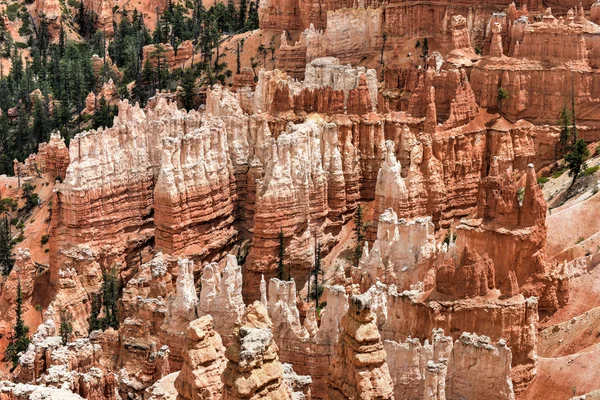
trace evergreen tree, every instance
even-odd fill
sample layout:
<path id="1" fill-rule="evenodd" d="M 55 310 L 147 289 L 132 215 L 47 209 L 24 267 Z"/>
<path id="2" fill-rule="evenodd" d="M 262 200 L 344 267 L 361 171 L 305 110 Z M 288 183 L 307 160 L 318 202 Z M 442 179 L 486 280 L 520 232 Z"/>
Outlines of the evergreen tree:
<path id="1" fill-rule="evenodd" d="M 103 325 L 107 328 L 112 326 L 116 331 L 119 327 L 118 309 L 119 289 L 119 285 L 116 268 L 113 268 L 109 271 L 103 270 L 102 300 L 103 302 L 105 316 Z"/>
<path id="2" fill-rule="evenodd" d="M 240 30 L 244 28 L 246 22 L 247 2 L 246 0 L 240 0 L 240 4 L 238 16 L 238 21 L 237 30 Z"/>
<path id="3" fill-rule="evenodd" d="M 319 299 L 320 295 L 319 290 L 319 282 L 318 275 L 323 273 L 321 266 L 321 248 L 320 243 L 316 240 L 315 251 L 315 265 L 313 270 L 314 276 L 314 284 L 312 297 L 313 296 L 315 300 L 315 309 L 318 309 L 319 305 Z"/>
<path id="4" fill-rule="evenodd" d="M 561 127 L 558 145 L 557 154 L 561 154 L 565 152 L 568 148 L 570 136 L 571 136 L 570 115 L 569 111 L 564 104 L 561 110 L 559 119 L 558 123 Z"/>
<path id="5" fill-rule="evenodd" d="M 102 127 L 107 128 L 112 127 L 115 115 L 116 115 L 114 108 L 109 105 L 103 95 L 99 101 L 98 106 L 93 116 L 92 120 L 92 124 L 95 129 Z"/>
<path id="6" fill-rule="evenodd" d="M 116 268 L 102 271 L 103 281 L 100 293 L 92 294 L 92 300 L 91 311 L 89 319 L 89 332 L 96 330 L 104 330 L 109 328 L 118 329 L 120 324 L 118 314 L 118 304 L 120 287 Z M 104 316 L 100 317 L 101 310 L 104 310 Z"/>
<path id="7" fill-rule="evenodd" d="M 239 19 L 236 14 L 237 14 L 233 0 L 228 0 L 227 3 L 226 21 L 227 25 L 227 31 L 231 33 L 235 32 L 237 29 L 237 24 L 239 20 Z"/>
<path id="8" fill-rule="evenodd" d="M 427 37 L 425 37 L 421 45 L 421 48 L 422 54 L 421 56 L 423 59 L 425 65 L 427 63 L 427 59 L 429 56 L 429 48 L 428 41 Z"/>
<path id="9" fill-rule="evenodd" d="M 279 252 L 278 257 L 278 278 L 281 280 L 285 280 L 285 275 L 284 277 L 285 272 L 284 263 L 285 251 L 285 247 L 283 230 L 280 227 L 280 231 L 278 237 L 279 244 L 278 251 Z"/>
<path id="10" fill-rule="evenodd" d="M 90 334 L 93 331 L 102 329 L 102 325 L 99 317 L 102 307 L 102 299 L 101 294 L 97 293 L 92 293 L 91 298 L 92 296 L 91 303 L 91 310 L 89 320 L 89 326 L 88 330 Z"/>
<path id="11" fill-rule="evenodd" d="M 236 44 L 236 74 L 240 74 L 241 70 L 241 44 L 239 40 Z"/>
<path id="12" fill-rule="evenodd" d="M 192 69 L 188 69 L 183 72 L 181 86 L 183 90 L 182 102 L 186 110 L 190 110 L 194 108 L 194 93 L 195 87 L 196 75 Z"/>
<path id="13" fill-rule="evenodd" d="M 35 144 L 41 143 L 48 140 L 50 131 L 49 111 L 46 106 L 42 100 L 36 98 L 34 102 L 34 108 L 32 128 L 32 137 Z"/>
<path id="14" fill-rule="evenodd" d="M 259 28 L 258 6 L 256 1 L 251 1 L 249 4 L 248 16 L 247 20 L 246 25 L 247 30 L 254 30 Z"/>
<path id="15" fill-rule="evenodd" d="M 58 50 L 61 57 L 64 56 L 66 45 L 66 37 L 64 29 L 62 24 L 61 22 L 59 35 Z"/>
<path id="16" fill-rule="evenodd" d="M 364 232 L 366 225 L 363 221 L 363 207 L 359 204 L 355 212 L 354 217 L 355 226 L 356 242 L 356 246 L 353 253 L 356 267 L 358 267 L 358 264 L 363 253 Z"/>
<path id="17" fill-rule="evenodd" d="M 60 335 L 62 339 L 62 344 L 66 346 L 69 341 L 69 338 L 73 331 L 72 322 L 72 315 L 68 311 L 62 310 L 60 312 Z"/>
<path id="18" fill-rule="evenodd" d="M 16 315 L 16 320 L 10 343 L 5 351 L 5 357 L 12 362 L 12 367 L 11 372 L 18 366 L 19 353 L 26 351 L 29 345 L 30 341 L 28 337 L 29 328 L 25 324 L 22 318 L 22 300 L 21 281 L 18 281 L 17 291 L 15 311 Z"/>
<path id="19" fill-rule="evenodd" d="M 7 276 L 13 268 L 14 264 L 14 260 L 12 254 L 12 246 L 13 248 L 10 222 L 6 213 L 4 216 L 0 218 L 0 271 L 1 275 Z"/>
<path id="20" fill-rule="evenodd" d="M 15 141 L 23 144 L 22 148 L 15 152 L 14 156 L 19 159 L 23 159 L 29 154 L 35 151 L 33 144 L 29 122 L 29 117 L 27 112 L 24 106 L 20 105 L 17 110 L 17 118 L 14 124 L 13 134 L 13 138 Z"/>
<path id="21" fill-rule="evenodd" d="M 565 156 L 565 161 L 569 170 L 569 174 L 573 179 L 571 183 L 572 187 L 581 171 L 586 169 L 586 164 L 585 162 L 589 156 L 589 150 L 584 140 L 582 139 L 576 139 L 569 151 Z"/>
<path id="22" fill-rule="evenodd" d="M 25 205 L 23 209 L 26 213 L 30 211 L 38 205 L 39 198 L 38 194 L 34 193 L 35 187 L 31 183 L 27 182 L 22 185 L 23 195 L 24 200 L 25 198 Z"/>
<path id="23" fill-rule="evenodd" d="M 500 87 L 498 90 L 497 99 L 498 107 L 501 107 L 503 101 L 509 98 L 509 94 L 507 90 L 504 88 Z"/>

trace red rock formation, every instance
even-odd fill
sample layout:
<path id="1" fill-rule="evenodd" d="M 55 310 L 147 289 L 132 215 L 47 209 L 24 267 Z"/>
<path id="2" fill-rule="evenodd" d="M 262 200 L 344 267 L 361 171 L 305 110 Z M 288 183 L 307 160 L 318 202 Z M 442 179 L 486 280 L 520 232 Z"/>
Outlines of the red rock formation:
<path id="1" fill-rule="evenodd" d="M 221 375 L 225 367 L 224 347 L 218 333 L 213 330 L 212 317 L 204 316 L 190 323 L 186 333 L 186 342 L 183 354 L 183 367 L 174 383 L 178 393 L 177 399 L 184 400 L 219 399 L 222 391 Z"/>
<path id="2" fill-rule="evenodd" d="M 492 261 L 486 256 L 482 257 L 465 246 L 459 264 L 455 265 L 453 260 L 448 259 L 441 268 L 437 270 L 436 277 L 436 290 L 441 293 L 452 296 L 455 298 L 470 298 L 480 296 L 486 296 L 489 292 L 495 288 L 494 266 Z"/>
<path id="3" fill-rule="evenodd" d="M 228 346 L 235 340 L 234 327 L 240 323 L 245 311 L 245 307 L 242 295 L 242 271 L 234 255 L 226 255 L 226 263 L 222 277 L 218 264 L 212 263 L 205 266 L 202 273 L 202 288 L 200 294 L 200 300 L 197 308 L 198 316 L 211 315 L 214 322 L 214 328 L 223 340 L 224 345 Z"/>
<path id="4" fill-rule="evenodd" d="M 59 33 L 61 26 L 62 16 L 61 3 L 57 0 L 39 0 L 35 2 L 35 11 L 37 15 L 38 23 L 44 18 L 48 25 L 48 30 L 50 35 L 54 38 L 58 38 Z"/>
<path id="5" fill-rule="evenodd" d="M 407 291 L 403 293 L 396 293 L 388 291 L 387 302 L 377 314 L 382 316 L 380 323 L 382 337 L 386 340 L 402 341 L 409 337 L 426 339 L 434 328 L 441 328 L 448 332 L 452 332 L 453 339 L 458 339 L 460 332 L 476 331 L 495 340 L 505 339 L 512 352 L 512 366 L 511 377 L 515 387 L 515 392 L 523 390 L 535 375 L 536 347 L 537 300 L 533 298 L 526 299 L 519 295 L 509 299 L 480 301 L 475 299 L 448 301 L 439 301 L 428 299 L 417 291 Z"/>
<path id="6" fill-rule="evenodd" d="M 351 297 L 349 303 L 349 309 L 342 319 L 342 331 L 336 347 L 336 351 L 329 369 L 329 385 L 325 399 L 339 399 L 357 398 L 364 399 L 393 399 L 393 387 L 388 366 L 386 362 L 386 355 L 379 331 L 373 320 L 370 297 L 366 294 Z"/>
<path id="7" fill-rule="evenodd" d="M 235 178 L 230 160 L 227 156 L 228 144 L 226 127 L 220 120 L 212 119 L 199 128 L 188 131 L 185 136 L 165 139 L 162 148 L 162 163 L 154 191 L 155 226 L 156 248 L 171 254 L 205 254 L 223 248 L 234 240 L 237 232 L 233 227 L 233 211 L 235 200 Z"/>
<path id="8" fill-rule="evenodd" d="M 167 312 L 161 327 L 161 338 L 164 343 L 168 343 L 172 356 L 170 361 L 172 369 L 175 371 L 181 368 L 187 328 L 190 322 L 197 318 L 197 314 L 196 307 L 198 303 L 198 298 L 194 284 L 193 271 L 193 262 L 187 259 L 182 259 L 178 261 L 178 272 L 175 292 L 170 294 L 167 300 Z"/>
<path id="9" fill-rule="evenodd" d="M 59 132 L 52 132 L 48 143 L 44 142 L 38 145 L 38 153 L 30 155 L 23 163 L 18 163 L 15 159 L 14 168 L 14 174 L 23 177 L 31 176 L 36 177 L 42 175 L 49 174 L 51 178 L 57 178 L 64 179 L 69 162 L 69 153 L 64 141 Z"/>
<path id="10" fill-rule="evenodd" d="M 454 344 L 452 355 L 448 364 L 448 370 L 446 390 L 446 395 L 448 399 L 459 398 L 487 398 L 500 400 L 505 399 L 514 399 L 513 386 L 510 378 L 511 352 L 504 340 L 500 340 L 497 346 L 492 345 L 490 339 L 484 336 L 471 335 L 465 332 Z"/>
<path id="11" fill-rule="evenodd" d="M 536 181 L 535 172 L 532 165 L 529 166 L 522 201 L 517 196 L 517 185 L 510 171 L 501 175 L 498 172 L 497 160 L 493 160 L 489 176 L 483 181 L 477 215 L 481 219 L 479 223 L 468 223 L 457 230 L 459 247 L 467 246 L 481 254 L 487 253 L 495 265 L 496 286 L 503 292 L 514 292 L 514 278 L 509 277 L 511 270 L 526 296 L 534 295 L 540 297 L 540 308 L 555 308 L 564 303 L 564 292 L 560 289 L 562 285 L 560 278 L 550 272 L 554 267 L 545 260 L 543 249 L 545 244 L 546 230 L 545 218 L 546 206 L 540 189 Z M 494 246 L 484 246 L 483 242 L 488 242 L 493 239 Z M 519 251 L 514 250 L 518 247 Z"/>
<path id="12" fill-rule="evenodd" d="M 317 322 L 313 311 L 308 313 L 302 324 L 300 320 L 299 312 L 296 306 L 296 286 L 294 281 L 282 281 L 274 278 L 269 281 L 269 291 L 268 310 L 274 326 L 273 333 L 275 341 L 279 348 L 280 361 L 292 364 L 297 373 L 312 376 L 311 396 L 315 398 L 323 398 L 326 392 L 328 372 L 328 368 L 335 352 L 335 346 L 338 341 L 340 330 L 341 319 L 348 309 L 348 302 L 344 288 L 340 286 L 327 286 L 324 290 L 324 296 L 327 300 L 327 306 L 321 311 L 321 325 L 317 327 Z M 266 297 L 266 287 L 264 293 Z"/>
<path id="13" fill-rule="evenodd" d="M 472 45 L 466 19 L 461 15 L 455 15 L 452 19 L 452 40 L 453 50 L 448 55 L 446 61 L 458 67 L 461 66 L 470 67 L 480 58 L 476 53 Z"/>
<path id="14" fill-rule="evenodd" d="M 265 308 L 258 302 L 249 305 L 240 327 L 236 329 L 236 341 L 226 350 L 225 355 L 228 359 L 227 366 L 222 376 L 223 383 L 224 383 L 222 400 L 237 399 L 291 399 L 291 391 L 284 379 L 284 371 L 277 354 L 277 346 L 273 340 L 273 336 L 271 332 L 272 324 Z"/>

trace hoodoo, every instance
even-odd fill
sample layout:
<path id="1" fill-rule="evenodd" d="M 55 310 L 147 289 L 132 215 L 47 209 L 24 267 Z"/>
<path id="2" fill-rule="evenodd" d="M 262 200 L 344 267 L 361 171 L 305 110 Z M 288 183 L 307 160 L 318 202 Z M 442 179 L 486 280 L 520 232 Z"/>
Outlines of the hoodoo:
<path id="1" fill-rule="evenodd" d="M 343 400 L 533 400 L 594 399 L 600 390 L 600 218 L 600 2 L 547 0 L 463 2 L 277 0 L 178 2 L 140 0 L 135 2 L 18 0 L 0 6 L 0 362 L 0 400 L 44 399 L 135 400 Z"/>

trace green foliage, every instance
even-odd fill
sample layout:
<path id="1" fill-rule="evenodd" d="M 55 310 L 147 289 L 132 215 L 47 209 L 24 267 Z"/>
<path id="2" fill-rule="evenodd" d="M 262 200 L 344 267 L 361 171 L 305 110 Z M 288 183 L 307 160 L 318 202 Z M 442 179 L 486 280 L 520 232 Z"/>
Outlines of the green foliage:
<path id="1" fill-rule="evenodd" d="M 115 329 L 119 329 L 118 309 L 119 289 L 119 282 L 117 276 L 117 270 L 114 268 L 109 271 L 103 270 L 103 279 L 102 292 L 104 311 L 105 315 L 104 320 L 105 327 L 111 327 Z"/>
<path id="2" fill-rule="evenodd" d="M 559 178 L 563 173 L 567 171 L 567 169 L 566 167 L 562 167 L 557 170 L 557 171 L 553 173 L 552 178 L 555 179 Z"/>
<path id="3" fill-rule="evenodd" d="M 585 240 L 585 238 L 583 237 L 579 237 L 577 241 L 576 240 L 576 244 L 579 244 Z"/>
<path id="4" fill-rule="evenodd" d="M 5 358 L 12 362 L 11 372 L 18 366 L 19 353 L 26 351 L 29 345 L 30 341 L 28 337 L 29 328 L 25 324 L 22 318 L 23 311 L 22 306 L 22 298 L 21 283 L 19 279 L 17 288 L 16 305 L 15 307 L 16 319 L 10 342 L 5 351 Z"/>
<path id="5" fill-rule="evenodd" d="M 105 98 L 101 97 L 99 101 L 98 107 L 94 113 L 92 120 L 92 126 L 96 129 L 100 127 L 110 128 L 113 125 L 114 119 L 118 112 L 118 106 L 111 106 L 107 103 Z"/>
<path id="6" fill-rule="evenodd" d="M 585 161 L 589 156 L 589 150 L 584 140 L 582 139 L 577 139 L 572 145 L 569 150 L 569 152 L 565 155 L 565 159 L 566 165 L 569 171 L 569 176 L 573 177 L 571 187 L 575 182 L 581 171 L 587 169 Z"/>
<path id="7" fill-rule="evenodd" d="M 549 178 L 547 177 L 541 177 L 537 179 L 537 181 L 538 185 L 542 186 L 549 181 Z"/>
<path id="8" fill-rule="evenodd" d="M 517 191 L 517 199 L 520 205 L 522 203 L 524 199 L 525 188 L 523 187 L 519 187 Z"/>
<path id="9" fill-rule="evenodd" d="M 91 298 L 92 296 L 91 303 L 91 311 L 89 319 L 89 329 L 88 329 L 90 333 L 96 330 L 102 329 L 102 325 L 100 321 L 99 317 L 102 307 L 102 298 L 100 293 L 92 293 Z"/>
<path id="10" fill-rule="evenodd" d="M 20 5 L 22 5 L 18 2 L 15 2 L 7 6 L 6 11 L 8 17 L 11 22 L 14 22 L 19 15 Z"/>
<path id="11" fill-rule="evenodd" d="M 16 211 L 18 205 L 17 201 L 11 198 L 1 198 L 0 201 L 0 213 L 5 213 L 9 211 Z"/>
<path id="12" fill-rule="evenodd" d="M 9 274 L 12 269 L 14 265 L 14 260 L 12 256 L 12 247 L 13 247 L 11 230 L 9 221 L 6 213 L 0 220 L 0 273 L 5 276 Z"/>
<path id="13" fill-rule="evenodd" d="M 452 244 L 450 243 L 456 241 L 456 233 L 453 234 L 451 230 L 452 229 L 448 229 L 444 239 L 443 242 L 444 243 L 448 245 Z"/>
<path id="14" fill-rule="evenodd" d="M 25 182 L 22 186 L 23 193 L 23 197 L 26 202 L 24 208 L 23 207 L 24 212 L 28 212 L 32 210 L 36 206 L 38 205 L 39 198 L 38 194 L 34 193 L 35 187 L 30 182 Z"/>
<path id="15" fill-rule="evenodd" d="M 591 167 L 584 170 L 581 174 L 583 176 L 589 176 L 594 174 L 600 169 L 600 165 L 596 165 L 596 166 Z"/>
<path id="16" fill-rule="evenodd" d="M 559 123 L 561 127 L 557 151 L 558 154 L 563 154 L 568 148 L 569 142 L 571 135 L 571 114 L 565 104 L 560 112 Z"/>
<path id="17" fill-rule="evenodd" d="M 284 265 L 285 253 L 285 246 L 283 230 L 281 228 L 278 237 L 278 243 L 279 241 L 278 250 L 278 278 L 281 280 L 285 280 L 285 269 Z"/>
<path id="18" fill-rule="evenodd" d="M 427 37 L 425 37 L 421 45 L 421 52 L 422 52 L 421 56 L 424 61 L 424 63 L 426 62 L 429 55 L 429 48 L 428 41 Z"/>
<path id="19" fill-rule="evenodd" d="M 325 286 L 321 284 L 317 284 L 319 285 L 315 285 L 315 290 L 311 291 L 311 299 L 316 300 L 318 305 L 318 300 L 322 295 L 324 291 L 324 288 Z"/>
<path id="20" fill-rule="evenodd" d="M 69 338 L 73 331 L 72 322 L 72 315 L 68 311 L 62 310 L 60 312 L 60 335 L 62 339 L 62 344 L 65 345 L 69 342 Z"/>
<path id="21" fill-rule="evenodd" d="M 41 237 L 41 246 L 43 246 L 47 244 L 49 240 L 50 236 L 49 234 L 46 234 Z"/>
<path id="22" fill-rule="evenodd" d="M 183 90 L 182 98 L 182 102 L 186 110 L 190 110 L 194 108 L 194 101 L 196 81 L 196 72 L 192 69 L 188 69 L 183 72 L 183 76 L 181 82 L 181 86 Z"/>
<path id="23" fill-rule="evenodd" d="M 363 210 L 362 205 L 359 204 L 355 212 L 354 217 L 355 226 L 356 242 L 356 246 L 353 253 L 353 256 L 356 267 L 357 266 L 363 253 L 363 244 L 365 238 L 364 233 L 367 224 L 363 220 Z"/>
<path id="24" fill-rule="evenodd" d="M 498 106 L 501 106 L 502 102 L 507 99 L 509 98 L 509 94 L 507 90 L 504 88 L 500 87 L 498 90 L 497 98 L 498 104 Z"/>
<path id="25" fill-rule="evenodd" d="M 118 314 L 118 304 L 120 289 L 120 285 L 117 274 L 116 267 L 109 270 L 103 270 L 103 281 L 100 293 L 92 294 L 92 298 L 91 311 L 89 321 L 89 332 L 100 329 L 104 330 L 109 328 L 118 329 L 120 324 Z M 101 312 L 104 315 L 100 316 Z"/>
<path id="26" fill-rule="evenodd" d="M 315 300 L 316 308 L 318 308 L 319 303 L 319 299 L 322 293 L 323 284 L 319 285 L 319 274 L 321 274 L 321 282 L 323 282 L 323 276 L 324 272 L 321 266 L 321 245 L 317 239 L 315 246 L 315 264 L 311 274 L 314 275 L 314 284 L 312 290 L 309 289 L 309 294 L 311 298 Z M 321 289 L 318 288 L 321 287 Z"/>

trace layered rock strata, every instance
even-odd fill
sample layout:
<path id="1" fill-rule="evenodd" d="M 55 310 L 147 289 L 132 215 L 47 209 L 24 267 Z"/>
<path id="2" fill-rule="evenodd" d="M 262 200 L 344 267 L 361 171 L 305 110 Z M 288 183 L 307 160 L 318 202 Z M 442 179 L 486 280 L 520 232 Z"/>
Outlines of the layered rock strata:
<path id="1" fill-rule="evenodd" d="M 386 353 L 372 313 L 371 300 L 368 294 L 350 296 L 349 309 L 342 319 L 342 330 L 329 371 L 328 387 L 325 399 L 346 399 L 350 398 L 371 399 L 394 399 L 393 386 L 389 368 L 386 362 Z"/>
<path id="2" fill-rule="evenodd" d="M 211 316 L 204 316 L 191 322 L 187 329 L 185 347 L 183 354 L 183 365 L 181 371 L 175 380 L 174 384 L 177 391 L 179 400 L 221 399 L 222 388 L 221 375 L 226 365 L 224 356 L 225 348 L 218 333 L 213 329 L 213 320 Z"/>
<path id="3" fill-rule="evenodd" d="M 235 338 L 234 327 L 240 323 L 245 312 L 245 305 L 242 296 L 242 273 L 241 268 L 237 263 L 235 256 L 229 255 L 226 258 L 226 265 L 221 275 L 218 264 L 214 263 L 209 264 L 204 267 L 201 280 L 202 284 L 199 302 L 197 308 L 198 315 L 201 316 L 211 315 L 214 321 L 214 328 L 223 340 L 224 345 L 228 346 L 234 342 Z"/>
<path id="4" fill-rule="evenodd" d="M 291 399 L 292 393 L 284 378 L 284 369 L 278 358 L 277 351 L 277 346 L 273 340 L 272 325 L 265 307 L 259 301 L 248 306 L 241 324 L 236 330 L 236 341 L 226 349 L 225 355 L 228 359 L 227 366 L 223 374 L 223 399 Z"/>

